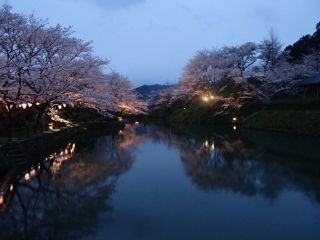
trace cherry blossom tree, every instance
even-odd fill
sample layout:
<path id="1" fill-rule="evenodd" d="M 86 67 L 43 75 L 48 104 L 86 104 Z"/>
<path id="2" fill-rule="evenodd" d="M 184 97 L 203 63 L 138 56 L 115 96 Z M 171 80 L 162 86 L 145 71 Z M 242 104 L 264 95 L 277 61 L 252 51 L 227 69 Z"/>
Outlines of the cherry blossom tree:
<path id="1" fill-rule="evenodd" d="M 130 82 L 127 78 L 116 72 L 112 71 L 111 73 L 106 76 L 107 83 L 108 89 L 107 93 L 113 100 L 110 110 L 120 116 L 127 115 L 145 114 L 147 111 L 147 104 L 139 99 L 137 93 L 133 89 Z"/>
<path id="2" fill-rule="evenodd" d="M 23 53 L 20 46 L 24 44 L 26 34 L 28 31 L 26 28 L 27 22 L 33 18 L 28 18 L 15 14 L 11 13 L 11 8 L 8 6 L 4 6 L 0 11 L 0 82 L 0 109 L 8 123 L 10 122 L 13 112 L 21 100 L 25 89 L 23 78 L 26 68 L 25 62 L 22 61 Z"/>
<path id="3" fill-rule="evenodd" d="M 225 54 L 224 54 L 226 58 L 228 58 L 231 65 L 233 65 L 234 70 L 239 72 L 239 76 L 244 77 L 246 71 L 257 62 L 257 57 L 258 49 L 256 44 L 252 42 L 248 42 L 239 46 L 231 47 L 225 47 L 224 50 Z"/>
<path id="4" fill-rule="evenodd" d="M 110 61 L 95 56 L 90 42 L 85 42 L 72 36 L 73 32 L 70 27 L 62 27 L 61 25 L 49 26 L 47 22 L 37 18 L 32 15 L 28 16 L 12 13 L 11 7 L 5 6 L 0 9 L 0 111 L 9 124 L 15 112 L 19 112 L 21 108 L 30 107 L 38 109 L 38 121 L 48 108 L 58 104 L 70 104 L 93 108 L 102 113 L 118 112 L 131 114 L 145 112 L 146 107 L 136 96 L 128 80 L 119 74 L 115 73 L 105 75 L 103 69 Z"/>
<path id="5" fill-rule="evenodd" d="M 191 59 L 184 69 L 181 79 L 178 85 L 176 90 L 175 95 L 183 97 L 192 96 L 208 90 L 224 77 L 233 74 L 232 64 L 226 56 L 225 50 L 219 50 L 207 51 L 209 50 L 200 51 Z"/>

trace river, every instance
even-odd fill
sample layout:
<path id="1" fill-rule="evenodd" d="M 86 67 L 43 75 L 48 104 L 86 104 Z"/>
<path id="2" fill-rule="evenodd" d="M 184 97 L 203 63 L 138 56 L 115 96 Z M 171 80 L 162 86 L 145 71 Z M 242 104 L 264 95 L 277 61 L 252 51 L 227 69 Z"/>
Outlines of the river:
<path id="1" fill-rule="evenodd" d="M 320 239 L 320 139 L 293 136 L 276 133 L 251 131 L 233 128 L 195 127 L 188 126 L 171 127 L 148 124 L 128 124 L 123 130 L 110 135 L 96 134 L 80 139 L 74 138 L 54 151 L 46 153 L 46 157 L 40 160 L 24 162 L 1 169 L 0 216 L 0 239 L 113 239 L 117 240 L 132 239 L 144 240 L 177 239 L 221 239 L 301 239 L 316 240 Z"/>

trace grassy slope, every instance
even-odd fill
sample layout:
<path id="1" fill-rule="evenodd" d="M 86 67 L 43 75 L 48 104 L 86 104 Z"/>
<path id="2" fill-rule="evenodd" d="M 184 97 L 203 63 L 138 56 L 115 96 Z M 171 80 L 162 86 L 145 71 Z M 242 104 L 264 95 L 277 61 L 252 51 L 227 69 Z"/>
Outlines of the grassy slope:
<path id="1" fill-rule="evenodd" d="M 269 129 L 288 132 L 310 135 L 320 136 L 320 98 L 298 98 L 294 99 L 282 99 L 270 102 L 269 104 L 265 105 L 264 110 L 258 112 L 252 115 L 246 119 L 245 123 L 246 127 L 252 128 L 265 129 Z"/>
<path id="2" fill-rule="evenodd" d="M 204 124 L 213 123 L 214 117 L 213 119 L 213 114 L 215 111 L 218 105 L 218 103 L 214 101 L 210 102 L 204 102 L 198 97 L 196 97 L 191 100 L 185 104 L 173 108 L 171 113 L 169 117 L 169 121 L 174 122 L 180 123 L 184 123 L 189 124 L 187 123 Z"/>
<path id="3" fill-rule="evenodd" d="M 301 134 L 313 135 L 320 136 L 320 110 L 262 110 L 248 117 L 245 123 L 246 127 L 252 128 L 277 130 L 291 132 Z"/>

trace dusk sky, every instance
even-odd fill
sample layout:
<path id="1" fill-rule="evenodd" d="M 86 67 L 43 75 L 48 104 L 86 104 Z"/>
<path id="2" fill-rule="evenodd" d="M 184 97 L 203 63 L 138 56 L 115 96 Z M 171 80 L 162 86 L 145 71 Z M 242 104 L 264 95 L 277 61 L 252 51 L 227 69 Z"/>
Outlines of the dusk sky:
<path id="1" fill-rule="evenodd" d="M 210 0 L 0 0 L 2 4 L 6 3 L 12 6 L 15 12 L 27 14 L 33 13 L 40 18 L 49 19 L 50 24 L 72 25 L 76 36 L 85 40 L 92 40 L 95 53 L 110 60 L 109 68 L 115 69 L 133 81 L 134 86 L 157 83 L 174 83 L 178 81 L 180 73 L 187 62 L 197 51 L 205 48 L 210 49 L 227 45 L 237 45 L 249 41 L 260 42 L 266 35 L 272 26 L 277 32 L 281 41 L 286 45 L 293 43 L 303 35 L 314 32 L 316 23 L 320 21 L 320 0 L 241 0 L 226 0 L 222 1 Z"/>

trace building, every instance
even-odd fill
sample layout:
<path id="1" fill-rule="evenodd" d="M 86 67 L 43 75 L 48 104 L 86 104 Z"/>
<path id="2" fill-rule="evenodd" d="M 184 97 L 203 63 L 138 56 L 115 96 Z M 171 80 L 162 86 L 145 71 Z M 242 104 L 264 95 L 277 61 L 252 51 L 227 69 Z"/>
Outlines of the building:
<path id="1" fill-rule="evenodd" d="M 318 73 L 306 79 L 302 80 L 299 82 L 298 82 L 296 86 L 302 90 L 305 97 L 319 97 L 320 95 L 320 73 Z"/>

